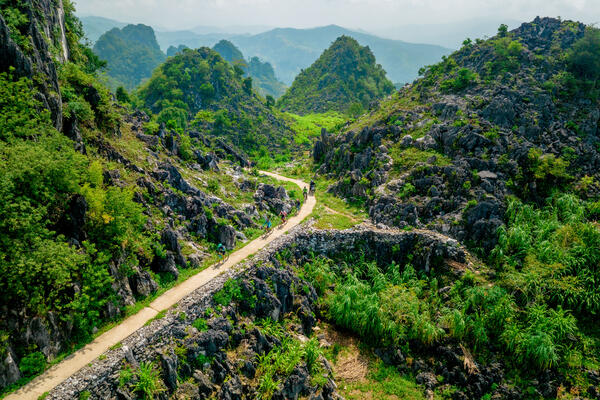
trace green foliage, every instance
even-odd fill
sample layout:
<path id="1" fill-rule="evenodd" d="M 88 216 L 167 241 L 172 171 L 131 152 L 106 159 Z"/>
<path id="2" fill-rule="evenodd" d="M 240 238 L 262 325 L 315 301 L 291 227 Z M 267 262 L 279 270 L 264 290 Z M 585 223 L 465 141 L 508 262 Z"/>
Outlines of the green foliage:
<path id="1" fill-rule="evenodd" d="M 501 24 L 498 29 L 498 35 L 499 37 L 503 37 L 507 36 L 508 30 L 508 26 L 505 24 Z"/>
<path id="2" fill-rule="evenodd" d="M 561 187 L 573 179 L 567 170 L 569 162 L 560 157 L 548 153 L 544 154 L 539 148 L 531 148 L 529 151 L 527 161 L 523 168 L 523 172 L 516 177 L 518 183 L 524 198 L 528 198 L 530 195 L 547 196 L 555 189 Z M 536 193 L 529 193 L 528 182 L 535 182 L 536 189 Z"/>
<path id="3" fill-rule="evenodd" d="M 79 393 L 79 400 L 88 400 L 90 398 L 91 394 L 89 391 L 83 391 Z"/>
<path id="4" fill-rule="evenodd" d="M 133 386 L 134 392 L 139 393 L 145 400 L 153 400 L 157 394 L 158 395 L 166 390 L 163 383 L 160 373 L 152 362 L 142 362 L 136 372 L 137 380 Z"/>
<path id="5" fill-rule="evenodd" d="M 247 93 L 245 94 L 251 95 L 252 93 L 252 78 L 250 77 L 246 77 L 248 78 L 243 79 L 242 84 L 243 90 Z"/>
<path id="6" fill-rule="evenodd" d="M 473 274 L 466 273 L 462 279 L 454 284 L 448 295 L 440 297 L 437 281 L 444 276 L 418 273 L 409 265 L 402 268 L 392 263 L 381 269 L 376 263 L 353 259 L 341 263 L 319 257 L 301 267 L 301 276 L 314 285 L 322 300 L 329 318 L 337 325 L 355 332 L 375 346 L 410 346 L 416 342 L 428 347 L 447 338 L 453 338 L 470 346 L 479 353 L 487 353 L 490 348 L 505 348 L 507 357 L 516 362 L 541 370 L 563 365 L 574 339 L 580 335 L 575 316 L 561 307 L 553 308 L 540 297 L 525 297 L 521 304 L 501 285 L 484 285 L 478 282 Z"/>
<path id="7" fill-rule="evenodd" d="M 87 158 L 74 150 L 73 143 L 63 134 L 55 130 L 49 114 L 37 100 L 32 83 L 26 79 L 14 80 L 7 74 L 0 74 L 0 104 L 3 110 L 0 122 L 0 236 L 0 289 L 3 293 L 2 307 L 10 306 L 43 318 L 51 311 L 58 316 L 58 323 L 72 326 L 71 339 L 77 341 L 87 337 L 102 323 L 107 303 L 116 301 L 108 264 L 112 257 L 126 253 L 124 269 L 137 264 L 135 254 L 146 253 L 148 240 L 144 231 L 145 218 L 139 205 L 132 200 L 133 194 L 130 190 L 103 186 L 102 165 L 96 162 L 90 164 Z M 111 127 L 115 120 L 108 91 L 98 86 L 97 82 L 77 65 L 65 63 L 60 70 L 63 94 L 65 116 L 81 118 L 82 127 L 91 126 Z M 70 244 L 64 234 L 65 225 L 69 225 L 73 206 L 87 202 L 86 225 L 78 227 L 85 230 L 87 238 L 76 246 Z M 26 353 L 31 349 L 17 348 L 17 355 L 24 360 L 32 361 Z M 84 98 L 94 92 L 98 101 L 92 107 Z M 29 374 L 40 372 L 30 364 L 25 366 Z"/>
<path id="8" fill-rule="evenodd" d="M 2 11 L 3 18 L 10 31 L 10 38 L 22 49 L 26 52 L 30 52 L 33 50 L 27 32 L 27 28 L 30 22 L 27 13 L 28 9 L 26 5 L 17 1 L 5 0 L 0 0 L 0 8 Z"/>
<path id="9" fill-rule="evenodd" d="M 394 168 L 398 171 L 402 171 L 413 167 L 418 163 L 425 163 L 434 158 L 433 165 L 443 166 L 448 165 L 452 162 L 449 158 L 435 151 L 427 150 L 421 150 L 411 147 L 401 151 L 397 155 L 395 152 L 396 149 L 392 149 L 392 157 L 394 160 Z"/>
<path id="10" fill-rule="evenodd" d="M 96 42 L 94 46 L 94 52 L 101 58 L 107 61 L 107 75 L 130 90 L 136 87 L 145 79 L 149 78 L 153 70 L 167 58 L 161 51 L 151 27 L 140 24 L 138 25 L 128 25 L 121 29 L 115 27 L 102 35 Z"/>
<path id="11" fill-rule="evenodd" d="M 119 86 L 116 91 L 116 96 L 117 100 L 121 103 L 129 103 L 131 100 L 126 90 L 123 86 Z"/>
<path id="12" fill-rule="evenodd" d="M 346 117 L 339 113 L 334 111 L 331 111 L 324 114 L 307 114 L 303 116 L 286 112 L 286 116 L 291 118 L 291 129 L 295 134 L 294 141 L 299 144 L 307 144 L 311 143 L 311 139 L 319 137 L 323 128 L 330 132 L 337 132 L 346 121 Z"/>
<path id="13" fill-rule="evenodd" d="M 39 352 L 33 352 L 22 358 L 19 364 L 19 369 L 23 375 L 23 376 L 28 377 L 34 376 L 44 371 L 46 364 L 46 358 L 44 354 L 38 351 Z"/>
<path id="14" fill-rule="evenodd" d="M 189 117 L 194 116 L 192 126 L 200 130 L 211 131 L 215 135 L 227 138 L 236 146 L 252 155 L 257 155 L 261 147 L 280 148 L 287 144 L 291 136 L 291 132 L 279 118 L 275 111 L 268 108 L 252 91 L 251 79 L 247 78 L 241 80 L 237 77 L 233 66 L 227 62 L 216 52 L 207 48 L 201 48 L 197 50 L 186 50 L 170 58 L 155 70 L 150 80 L 141 87 L 138 93 L 144 105 L 159 115 L 158 121 L 163 122 L 175 129 L 183 129 L 187 126 Z"/>
<path id="15" fill-rule="evenodd" d="M 2 109 L 2 113 L 0 113 L 0 140 L 8 141 L 14 138 L 32 139 L 36 136 L 43 135 L 52 129 L 50 122 L 50 114 L 48 110 L 42 108 L 41 103 L 35 99 L 34 94 L 33 83 L 26 78 L 14 79 L 11 73 L 0 73 L 0 109 Z"/>
<path id="16" fill-rule="evenodd" d="M 213 300 L 216 304 L 224 306 L 229 305 L 233 301 L 240 301 L 244 299 L 244 294 L 241 286 L 240 281 L 231 279 L 224 283 L 224 285 L 222 289 L 217 292 L 213 295 Z"/>
<path id="17" fill-rule="evenodd" d="M 407 183 L 403 185 L 402 189 L 398 192 L 398 196 L 401 198 L 406 198 L 411 196 L 416 192 L 416 188 L 411 183 Z"/>
<path id="18" fill-rule="evenodd" d="M 94 76 L 85 72 L 81 65 L 70 62 L 60 65 L 59 72 L 59 76 L 63 105 L 63 114 L 65 118 L 77 118 L 79 124 L 91 129 L 98 129 L 108 134 L 113 134 L 118 130 L 120 119 L 113 106 L 112 95 Z"/>
<path id="19" fill-rule="evenodd" d="M 374 56 L 368 47 L 362 47 L 353 39 L 347 36 L 341 36 L 326 50 L 312 66 L 303 71 L 297 76 L 289 90 L 279 100 L 278 105 L 285 111 L 289 111 L 300 114 L 321 113 L 333 110 L 348 114 L 350 105 L 358 103 L 364 108 L 368 107 L 371 101 L 379 99 L 394 92 L 394 86 L 386 77 L 385 72 L 381 66 L 377 64 Z M 355 114 L 359 112 L 357 106 L 353 106 L 351 111 Z"/>
<path id="20" fill-rule="evenodd" d="M 190 137 L 186 134 L 182 134 L 179 143 L 178 153 L 181 158 L 185 161 L 189 161 L 191 160 L 193 156 L 192 149 L 192 145 Z"/>
<path id="21" fill-rule="evenodd" d="M 353 102 L 348 108 L 348 112 L 347 110 L 348 115 L 352 118 L 357 118 L 364 113 L 364 109 L 363 105 L 359 102 Z"/>
<path id="22" fill-rule="evenodd" d="M 258 356 L 258 364 L 256 372 L 256 376 L 258 380 L 258 387 L 259 399 L 270 399 L 284 379 L 291 374 L 294 369 L 300 362 L 304 361 L 311 375 L 314 376 L 321 372 L 322 368 L 318 361 L 322 353 L 318 340 L 313 338 L 304 343 L 286 336 L 280 336 L 281 346 L 276 346 L 268 353 L 262 354 Z"/>
<path id="23" fill-rule="evenodd" d="M 266 99 L 266 106 L 270 108 L 272 108 L 275 104 L 275 100 L 273 96 L 269 95 L 267 95 L 265 99 Z"/>
<path id="24" fill-rule="evenodd" d="M 507 211 L 508 227 L 500 229 L 499 242 L 492 254 L 498 268 L 505 270 L 506 285 L 521 293 L 524 298 L 532 301 L 541 300 L 552 305 L 559 305 L 574 311 L 583 316 L 600 312 L 600 291 L 595 283 L 600 277 L 600 270 L 598 269 L 600 232 L 595 224 L 586 220 L 586 211 L 593 203 L 584 203 L 572 194 L 554 194 L 543 209 L 537 209 L 533 206 L 524 204 L 515 198 L 509 201 Z"/>
<path id="25" fill-rule="evenodd" d="M 582 91 L 587 91 L 592 98 L 597 98 L 597 82 L 600 77 L 600 30 L 594 27 L 587 27 L 584 36 L 574 44 L 567 54 L 566 58 L 569 71 L 573 73 L 578 80 L 577 84 Z"/>
<path id="26" fill-rule="evenodd" d="M 157 123 L 164 123 L 169 129 L 176 130 L 181 130 L 185 129 L 187 125 L 188 115 L 187 110 L 176 107 L 167 107 L 162 110 L 158 115 L 157 119 Z"/>
<path id="27" fill-rule="evenodd" d="M 444 92 L 457 92 L 461 91 L 474 84 L 478 82 L 478 74 L 474 72 L 467 68 L 459 69 L 455 78 L 449 79 L 442 82 L 440 89 Z"/>
<path id="28" fill-rule="evenodd" d="M 523 47 L 521 43 L 511 39 L 510 35 L 498 36 L 498 38 L 490 40 L 487 45 L 491 45 L 494 49 L 496 57 L 493 61 L 489 61 L 486 65 L 488 79 L 498 75 L 502 75 L 508 72 L 514 72 L 520 67 L 520 58 L 523 51 Z"/>
<path id="29" fill-rule="evenodd" d="M 285 84 L 279 81 L 271 64 L 268 62 L 261 61 L 258 57 L 252 57 L 248 63 L 248 73 L 252 80 L 254 88 L 261 94 L 266 95 L 267 105 L 268 107 L 275 104 L 275 99 L 278 98 L 284 94 L 287 88 Z M 268 99 L 271 97 L 271 101 Z"/>
<path id="30" fill-rule="evenodd" d="M 199 332 L 203 332 L 208 330 L 208 325 L 205 319 L 203 318 L 197 318 L 192 324 Z"/>

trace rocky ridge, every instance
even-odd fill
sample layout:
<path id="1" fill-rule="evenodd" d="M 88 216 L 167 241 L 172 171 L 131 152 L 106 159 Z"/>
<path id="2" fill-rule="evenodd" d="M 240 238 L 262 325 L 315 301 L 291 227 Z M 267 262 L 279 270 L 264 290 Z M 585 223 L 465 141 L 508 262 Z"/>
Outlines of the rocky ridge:
<path id="1" fill-rule="evenodd" d="M 600 163 L 598 125 L 600 117 L 598 102 L 577 91 L 567 95 L 561 79 L 571 69 L 560 55 L 569 54 L 575 43 L 584 37 L 586 29 L 583 24 L 549 18 L 538 18 L 530 23 L 486 41 L 466 41 L 463 48 L 438 64 L 425 69 L 423 78 L 403 88 L 376 109 L 349 126 L 344 133 L 333 137 L 325 132 L 315 146 L 313 154 L 321 173 L 339 180 L 330 190 L 345 197 L 366 200 L 372 221 L 398 227 L 426 227 L 437 230 L 487 251 L 495 246 L 497 228 L 503 224 L 505 200 L 512 194 L 541 204 L 552 189 L 570 183 L 581 190 L 584 197 L 598 193 L 598 184 L 579 185 L 578 180 L 588 176 L 597 182 Z"/>

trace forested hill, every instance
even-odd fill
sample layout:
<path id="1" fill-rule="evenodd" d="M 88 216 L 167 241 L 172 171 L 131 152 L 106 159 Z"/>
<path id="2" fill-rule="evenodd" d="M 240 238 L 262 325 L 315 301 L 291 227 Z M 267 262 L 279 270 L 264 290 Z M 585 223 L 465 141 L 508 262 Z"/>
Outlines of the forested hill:
<path id="1" fill-rule="evenodd" d="M 253 57 L 249 60 L 245 59 L 243 54 L 234 44 L 227 40 L 220 40 L 212 49 L 216 51 L 227 61 L 242 68 L 247 76 L 252 78 L 253 87 L 262 95 L 266 97 L 268 95 L 276 99 L 280 97 L 286 90 L 286 86 L 276 78 L 273 68 L 270 63 L 261 61 L 258 57 Z"/>
<path id="2" fill-rule="evenodd" d="M 241 63 L 245 63 L 244 55 L 242 53 L 234 44 L 227 40 L 222 40 L 213 46 L 213 50 L 220 54 L 225 60 L 233 64 L 243 62 Z"/>
<path id="3" fill-rule="evenodd" d="M 218 135 L 228 137 L 238 146 L 251 154 L 256 154 L 265 148 L 284 150 L 285 145 L 291 140 L 292 133 L 283 121 L 257 96 L 252 87 L 252 78 L 244 77 L 245 73 L 241 66 L 234 66 L 226 61 L 214 50 L 207 48 L 201 48 L 196 50 L 185 49 L 180 53 L 170 58 L 155 71 L 151 79 L 140 89 L 139 94 L 146 107 L 157 113 L 159 121 L 169 122 L 173 128 L 185 129 L 188 125 L 209 130 Z"/>
<path id="4" fill-rule="evenodd" d="M 315 63 L 299 74 L 290 88 L 280 100 L 277 105 L 284 110 L 302 114 L 317 112 L 321 113 L 332 110 L 346 113 L 351 109 L 358 114 L 374 100 L 380 99 L 393 92 L 394 86 L 387 78 L 384 70 L 376 61 L 370 49 L 359 45 L 357 41 L 347 36 L 341 36 L 323 53 Z"/>
<path id="5" fill-rule="evenodd" d="M 152 28 L 145 25 L 127 25 L 121 29 L 114 28 L 100 36 L 94 47 L 94 52 L 102 59 L 107 61 L 106 69 L 110 85 L 113 89 L 121 85 L 128 89 L 133 89 L 150 76 L 153 70 L 166 59 L 165 54 L 161 51 Z"/>

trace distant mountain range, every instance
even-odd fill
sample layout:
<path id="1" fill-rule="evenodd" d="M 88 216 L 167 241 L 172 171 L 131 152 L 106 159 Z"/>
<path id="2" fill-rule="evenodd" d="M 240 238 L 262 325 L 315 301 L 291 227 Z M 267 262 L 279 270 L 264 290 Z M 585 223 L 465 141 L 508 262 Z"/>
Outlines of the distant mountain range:
<path id="1" fill-rule="evenodd" d="M 249 36 L 235 36 L 229 39 L 240 48 L 244 54 L 255 55 L 271 63 L 274 67 L 277 75 L 285 84 L 290 84 L 301 71 L 311 65 L 331 43 L 341 36 L 348 36 L 354 38 L 363 46 L 369 46 L 378 61 L 387 72 L 388 78 L 394 82 L 412 82 L 418 75 L 418 70 L 423 66 L 438 62 L 443 55 L 449 54 L 451 50 L 440 46 L 423 44 L 416 44 L 395 40 L 385 39 L 372 35 L 347 29 L 334 25 L 309 29 L 279 28 L 255 35 Z"/>
<path id="2" fill-rule="evenodd" d="M 450 53 L 451 49 L 435 45 L 417 44 L 382 38 L 363 32 L 355 31 L 334 25 L 308 29 L 278 28 L 256 34 L 244 34 L 217 32 L 213 33 L 196 33 L 208 31 L 200 27 L 184 31 L 156 31 L 156 38 L 162 50 L 166 52 L 169 47 L 184 45 L 191 48 L 196 48 L 204 46 L 211 47 L 221 40 L 226 39 L 232 42 L 249 58 L 256 56 L 272 65 L 278 78 L 289 86 L 298 74 L 313 63 L 325 49 L 329 47 L 334 40 L 343 35 L 354 37 L 361 45 L 370 47 L 378 61 L 387 72 L 389 79 L 396 83 L 410 82 L 417 77 L 419 68 L 436 62 L 444 55 Z M 97 32 L 102 29 L 110 29 L 110 19 L 95 17 L 83 17 L 82 21 L 88 38 L 93 41 L 97 39 Z M 114 20 L 115 26 L 124 24 Z"/>
<path id="3" fill-rule="evenodd" d="M 386 38 L 402 40 L 410 42 L 429 43 L 438 45 L 454 49 L 460 48 L 463 42 L 467 37 L 472 39 L 490 37 L 496 35 L 498 26 L 504 23 L 511 29 L 518 27 L 521 21 L 515 20 L 509 20 L 494 18 L 478 18 L 457 22 L 453 22 L 433 24 L 406 24 L 374 30 L 372 33 Z"/>

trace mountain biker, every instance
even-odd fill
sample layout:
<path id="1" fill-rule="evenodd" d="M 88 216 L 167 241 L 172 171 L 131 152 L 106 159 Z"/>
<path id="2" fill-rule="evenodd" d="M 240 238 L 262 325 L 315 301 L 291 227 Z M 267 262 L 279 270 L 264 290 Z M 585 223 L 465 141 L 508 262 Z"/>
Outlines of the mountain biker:
<path id="1" fill-rule="evenodd" d="M 281 218 L 283 223 L 287 222 L 286 221 L 287 214 L 284 209 L 280 212 L 280 216 Z"/>
<path id="2" fill-rule="evenodd" d="M 265 216 L 265 220 L 261 228 L 266 228 L 266 230 L 270 230 L 272 225 L 269 215 L 268 214 Z"/>
<path id="3" fill-rule="evenodd" d="M 310 185 L 310 193 L 313 194 L 314 194 L 315 190 L 315 184 L 314 180 L 311 180 Z"/>
<path id="4" fill-rule="evenodd" d="M 221 258 L 225 255 L 226 251 L 226 250 L 225 246 L 221 243 L 219 243 L 217 247 L 217 253 L 219 256 L 219 258 Z"/>
<path id="5" fill-rule="evenodd" d="M 308 193 L 307 192 L 307 188 L 306 185 L 303 189 L 303 195 L 305 201 L 307 198 Z"/>

